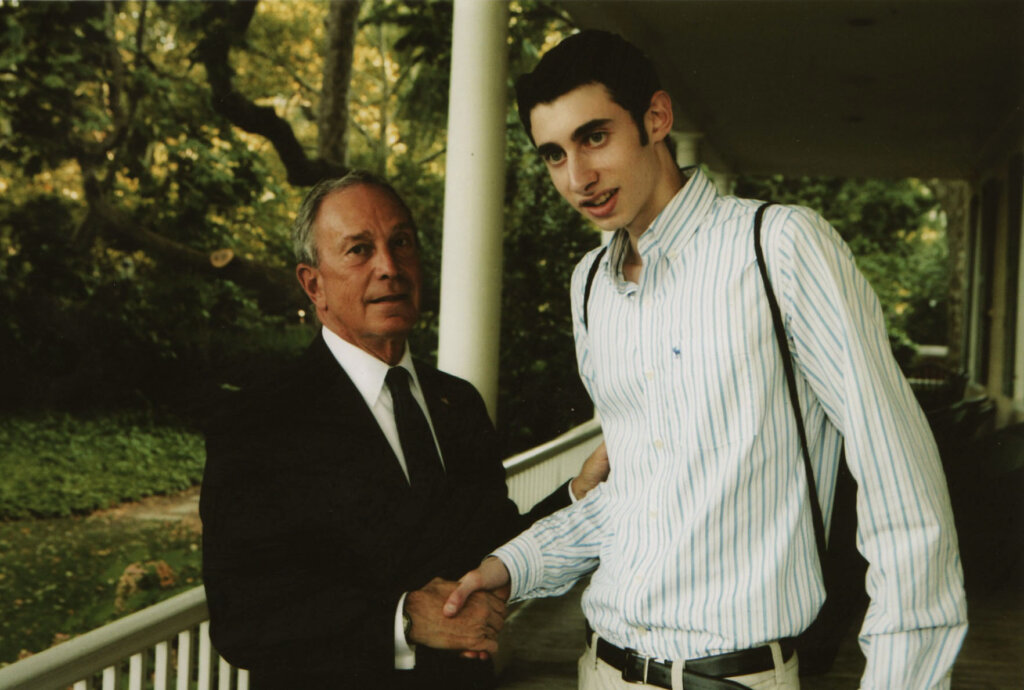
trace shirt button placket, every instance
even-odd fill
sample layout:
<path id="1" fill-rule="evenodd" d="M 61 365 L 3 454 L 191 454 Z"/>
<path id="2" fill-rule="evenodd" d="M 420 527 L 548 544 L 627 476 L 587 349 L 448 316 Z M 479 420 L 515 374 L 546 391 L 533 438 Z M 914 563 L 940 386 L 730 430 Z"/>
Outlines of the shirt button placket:
<path id="1" fill-rule="evenodd" d="M 640 293 L 638 306 L 640 328 L 638 329 L 639 349 L 644 380 L 644 399 L 648 409 L 647 420 L 649 437 L 656 455 L 663 448 L 663 442 L 658 436 L 659 405 L 660 405 L 657 377 L 658 373 L 654 364 L 658 361 L 654 351 L 658 336 L 658 326 L 655 305 L 656 300 L 650 290 Z M 657 463 L 657 457 L 651 457 L 652 463 Z"/>

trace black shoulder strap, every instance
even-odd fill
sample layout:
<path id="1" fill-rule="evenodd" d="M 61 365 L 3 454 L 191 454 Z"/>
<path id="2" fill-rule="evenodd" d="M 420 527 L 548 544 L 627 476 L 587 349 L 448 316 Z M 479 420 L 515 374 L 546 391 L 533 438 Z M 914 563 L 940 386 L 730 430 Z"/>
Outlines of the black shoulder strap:
<path id="1" fill-rule="evenodd" d="M 766 202 L 756 210 L 754 225 L 754 246 L 759 270 L 765 289 L 772 317 L 776 339 L 781 355 L 788 386 L 789 396 L 796 422 L 801 448 L 819 560 L 822 567 L 825 562 L 826 545 L 823 521 L 816 485 L 810 459 L 805 429 L 799 406 L 798 394 L 792 360 L 779 306 L 768 276 L 766 264 L 761 245 L 761 230 L 764 213 L 774 202 Z"/>
<path id="2" fill-rule="evenodd" d="M 583 313 L 585 330 L 588 328 L 588 309 L 589 297 L 591 292 L 592 284 L 601 261 L 609 246 L 605 245 L 599 252 L 590 267 L 587 278 L 583 298 Z"/>

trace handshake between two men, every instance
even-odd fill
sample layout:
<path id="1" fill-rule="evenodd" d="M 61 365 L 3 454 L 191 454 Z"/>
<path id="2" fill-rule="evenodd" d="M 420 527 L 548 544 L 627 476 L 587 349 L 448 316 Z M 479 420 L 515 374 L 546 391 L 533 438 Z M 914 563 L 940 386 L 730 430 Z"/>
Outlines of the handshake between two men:
<path id="1" fill-rule="evenodd" d="M 407 623 L 406 637 L 409 644 L 459 651 L 464 658 L 485 660 L 498 651 L 498 636 L 504 625 L 510 588 L 510 575 L 500 559 L 488 555 L 479 567 L 467 573 L 457 582 L 436 578 L 420 589 L 409 593 L 405 598 L 404 612 Z M 583 465 L 579 474 L 570 484 L 571 495 L 579 501 L 593 488 L 607 477 L 609 466 L 606 448 L 603 442 Z"/>
<path id="2" fill-rule="evenodd" d="M 506 601 L 510 590 L 507 586 L 490 591 L 467 591 L 462 581 L 456 582 L 436 578 L 424 587 L 408 594 L 405 603 L 405 613 L 410 623 L 406 636 L 410 644 L 460 651 L 463 657 L 485 659 L 498 651 L 498 635 L 504 625 L 507 610 Z M 457 606 L 450 605 L 450 601 L 459 601 Z"/>

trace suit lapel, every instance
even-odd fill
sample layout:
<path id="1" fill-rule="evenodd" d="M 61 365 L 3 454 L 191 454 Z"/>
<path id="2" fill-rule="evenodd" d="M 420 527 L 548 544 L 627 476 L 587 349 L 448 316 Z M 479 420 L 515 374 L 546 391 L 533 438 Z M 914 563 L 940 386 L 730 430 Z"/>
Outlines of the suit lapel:
<path id="1" fill-rule="evenodd" d="M 336 448 L 350 450 L 357 456 L 353 460 L 364 464 L 364 468 L 378 478 L 383 486 L 392 486 L 397 489 L 409 489 L 409 484 L 390 445 L 364 399 L 350 378 L 334 357 L 319 333 L 303 357 L 300 376 L 308 377 L 306 381 L 319 382 L 307 408 L 311 428 L 326 430 Z"/>
<path id="2" fill-rule="evenodd" d="M 457 436 L 459 432 L 457 421 L 453 417 L 452 403 L 449 398 L 442 381 L 434 368 L 417 361 L 415 365 L 420 384 L 446 467 L 450 470 L 457 459 Z"/>

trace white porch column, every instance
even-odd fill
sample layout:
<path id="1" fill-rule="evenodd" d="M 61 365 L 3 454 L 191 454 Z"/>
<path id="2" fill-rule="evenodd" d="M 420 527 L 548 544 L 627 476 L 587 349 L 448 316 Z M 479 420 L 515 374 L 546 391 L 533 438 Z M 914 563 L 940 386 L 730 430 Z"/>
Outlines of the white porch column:
<path id="1" fill-rule="evenodd" d="M 676 144 L 676 162 L 679 167 L 685 167 L 699 164 L 701 162 L 700 157 L 700 142 L 703 136 L 699 133 L 693 132 L 673 132 L 672 136 Z"/>
<path id="2" fill-rule="evenodd" d="M 492 419 L 496 419 L 502 270 L 503 200 L 504 187 L 508 5 L 503 0 L 455 0 L 448 127 L 441 279 L 438 367 L 472 382 L 482 395 Z"/>

